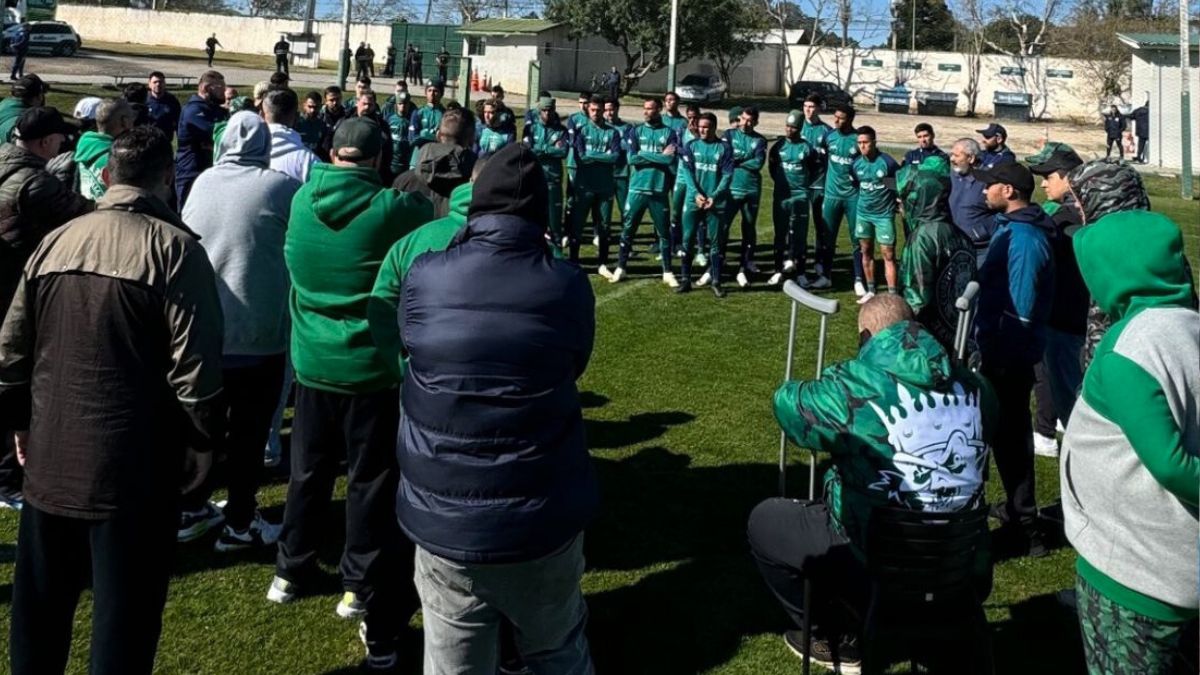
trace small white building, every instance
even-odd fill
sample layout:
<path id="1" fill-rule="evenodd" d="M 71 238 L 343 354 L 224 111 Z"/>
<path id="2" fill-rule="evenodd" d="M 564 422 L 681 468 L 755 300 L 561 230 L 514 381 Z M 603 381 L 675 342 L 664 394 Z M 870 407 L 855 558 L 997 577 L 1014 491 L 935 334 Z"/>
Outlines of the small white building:
<path id="1" fill-rule="evenodd" d="M 553 21 L 536 19 L 484 19 L 463 26 L 458 30 L 464 41 L 462 54 L 471 59 L 471 67 L 478 72 L 481 79 L 486 75 L 493 84 L 501 84 L 507 92 L 529 93 L 531 74 L 530 63 L 542 60 L 544 54 L 569 42 L 567 26 Z M 534 96 L 537 88 L 546 88 L 533 81 Z M 541 80 L 546 81 L 554 78 L 547 78 L 548 73 L 542 73 Z"/>
<path id="2" fill-rule="evenodd" d="M 1131 80 L 1132 104 L 1135 108 L 1149 101 L 1150 123 L 1149 164 L 1174 169 L 1181 168 L 1183 131 L 1181 97 L 1181 71 L 1179 35 L 1166 33 L 1130 33 L 1118 35 L 1119 39 L 1133 50 Z M 1193 171 L 1200 165 L 1200 34 L 1193 32 L 1190 38 L 1190 134 Z"/>

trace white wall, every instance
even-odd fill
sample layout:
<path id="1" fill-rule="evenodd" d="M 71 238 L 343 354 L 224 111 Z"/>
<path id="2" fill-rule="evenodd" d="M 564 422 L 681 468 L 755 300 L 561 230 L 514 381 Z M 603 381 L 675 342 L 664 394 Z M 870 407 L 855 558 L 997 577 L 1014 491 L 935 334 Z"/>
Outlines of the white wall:
<path id="1" fill-rule="evenodd" d="M 1148 95 L 1150 104 L 1150 130 L 1149 161 L 1151 165 L 1179 169 L 1182 164 L 1181 82 L 1178 49 L 1166 51 L 1138 51 L 1134 53 L 1132 67 L 1132 103 L 1136 106 L 1145 102 Z M 1193 51 L 1191 62 L 1193 80 L 1190 95 L 1191 108 L 1190 117 L 1193 172 L 1200 166 L 1200 76 L 1200 56 Z"/>
<path id="2" fill-rule="evenodd" d="M 71 24 L 81 36 L 85 45 L 90 41 L 162 45 L 203 50 L 205 40 L 214 32 L 225 49 L 232 52 L 252 54 L 271 54 L 273 45 L 283 33 L 300 33 L 304 27 L 301 20 L 270 19 L 193 13 L 161 12 L 123 7 L 59 4 L 56 17 Z M 391 39 L 391 25 L 352 24 L 350 33 L 352 49 L 360 40 L 370 43 L 375 50 L 380 64 L 384 60 L 386 48 Z M 340 22 L 314 22 L 313 32 L 320 35 L 320 59 L 337 61 L 341 27 Z"/>
<path id="3" fill-rule="evenodd" d="M 507 93 L 526 94 L 530 61 L 538 59 L 537 37 L 528 35 L 518 36 L 488 36 L 484 55 L 470 55 L 472 69 L 477 70 L 481 79 L 486 75 L 494 85 L 501 84 Z M 467 38 L 464 35 L 463 54 L 468 55 Z M 484 94 L 472 95 L 473 99 Z"/>

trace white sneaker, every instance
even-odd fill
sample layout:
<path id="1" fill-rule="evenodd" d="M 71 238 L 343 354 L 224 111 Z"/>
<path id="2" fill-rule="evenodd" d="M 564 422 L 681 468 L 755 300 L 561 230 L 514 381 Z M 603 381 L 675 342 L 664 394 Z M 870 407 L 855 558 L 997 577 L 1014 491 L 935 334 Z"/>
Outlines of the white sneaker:
<path id="1" fill-rule="evenodd" d="M 1059 456 L 1059 449 L 1057 439 L 1049 436 L 1044 436 L 1034 431 L 1033 436 L 1034 455 L 1054 458 Z"/>
<path id="2" fill-rule="evenodd" d="M 796 269 L 796 262 L 790 259 L 784 261 L 783 268 L 783 273 L 789 273 Z"/>
<path id="3" fill-rule="evenodd" d="M 875 294 L 871 292 L 865 292 L 862 296 L 858 298 L 857 303 L 859 305 L 865 304 L 875 296 Z"/>
<path id="4" fill-rule="evenodd" d="M 693 260 L 693 265 L 697 267 L 704 267 L 708 265 L 708 260 L 707 256 L 703 253 L 697 253 Z"/>
<path id="5" fill-rule="evenodd" d="M 357 594 L 351 591 L 346 591 L 336 608 L 336 613 L 340 618 L 348 619 L 363 618 L 366 614 L 366 603 L 364 598 L 360 598 Z"/>
<path id="6" fill-rule="evenodd" d="M 600 265 L 598 269 L 598 274 L 602 277 L 611 281 L 613 276 L 612 272 L 608 269 L 606 265 Z"/>
<path id="7" fill-rule="evenodd" d="M 569 243 L 570 243 L 569 237 L 565 236 L 564 236 L 561 241 L 561 248 L 565 249 L 569 247 Z"/>
<path id="8" fill-rule="evenodd" d="M 750 283 L 745 271 L 739 271 L 736 277 L 736 280 L 739 286 L 743 288 L 748 287 Z"/>
<path id="9" fill-rule="evenodd" d="M 282 528 L 280 524 L 273 524 L 266 521 L 260 513 L 256 511 L 253 519 L 246 530 L 238 531 L 227 525 L 223 529 L 214 546 L 214 550 L 218 552 L 226 552 L 273 546 L 277 543 Z"/>
<path id="10" fill-rule="evenodd" d="M 598 236 L 594 236 L 593 241 L 592 239 L 593 246 L 598 247 L 599 247 L 600 243 L 600 239 Z"/>
<path id="11" fill-rule="evenodd" d="M 706 286 L 711 280 L 711 275 L 706 271 L 698 280 L 695 285 L 701 287 Z"/>
<path id="12" fill-rule="evenodd" d="M 856 280 L 854 284 L 854 294 L 860 298 L 867 296 L 867 291 L 864 285 L 861 281 Z M 858 304 L 862 304 L 861 302 Z"/>
<path id="13" fill-rule="evenodd" d="M 672 288 L 676 288 L 680 285 L 675 276 L 672 272 L 666 272 L 662 274 L 662 280 L 668 287 Z"/>
<path id="14" fill-rule="evenodd" d="M 1065 429 L 1062 420 L 1056 420 L 1056 431 L 1059 433 L 1065 433 Z"/>
<path id="15" fill-rule="evenodd" d="M 620 267 L 616 267 L 611 274 L 609 278 L 610 283 L 617 283 L 621 281 L 625 274 L 625 269 Z"/>
<path id="16" fill-rule="evenodd" d="M 832 284 L 830 279 L 820 274 L 816 279 L 809 284 L 809 287 L 813 289 L 826 289 L 831 288 Z"/>
<path id="17" fill-rule="evenodd" d="M 676 253 L 676 257 L 680 259 L 682 259 L 686 258 L 686 253 L 683 249 L 679 249 Z"/>
<path id="18" fill-rule="evenodd" d="M 770 277 L 766 283 L 770 286 L 775 286 L 780 284 L 783 276 L 782 273 L 777 272 Z"/>
<path id="19" fill-rule="evenodd" d="M 276 575 L 272 581 L 267 594 L 267 599 L 271 602 L 282 604 L 288 603 L 292 601 L 296 598 L 296 589 L 294 584 Z"/>

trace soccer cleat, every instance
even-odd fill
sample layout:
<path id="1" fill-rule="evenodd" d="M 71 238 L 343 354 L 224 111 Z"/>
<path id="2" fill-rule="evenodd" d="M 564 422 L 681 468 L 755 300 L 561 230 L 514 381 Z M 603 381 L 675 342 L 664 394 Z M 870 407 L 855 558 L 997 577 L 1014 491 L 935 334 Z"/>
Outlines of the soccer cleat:
<path id="1" fill-rule="evenodd" d="M 601 264 L 598 269 L 598 274 L 602 277 L 611 281 L 613 274 L 607 267 L 608 266 Z"/>
<path id="2" fill-rule="evenodd" d="M 711 280 L 711 275 L 706 271 L 697 281 L 695 285 L 701 287 L 708 285 Z"/>
<path id="3" fill-rule="evenodd" d="M 339 617 L 347 619 L 362 618 L 366 613 L 366 605 L 365 600 L 360 598 L 357 594 L 351 591 L 346 591 L 336 607 L 336 612 Z"/>
<path id="4" fill-rule="evenodd" d="M 752 274 L 757 274 L 759 271 L 756 264 L 753 260 L 749 260 L 751 261 L 747 261 L 744 267 L 746 271 Z"/>
<path id="5" fill-rule="evenodd" d="M 707 256 L 703 253 L 697 253 L 693 259 L 692 263 L 694 267 L 704 267 L 708 265 L 708 260 Z M 683 257 L 681 254 L 681 258 Z"/>
<path id="6" fill-rule="evenodd" d="M 871 292 L 866 292 L 856 301 L 858 305 L 864 305 L 873 298 L 875 294 Z"/>
<path id="7" fill-rule="evenodd" d="M 690 280 L 685 278 L 684 281 L 680 282 L 674 292 L 678 294 L 682 294 L 690 292 L 692 289 L 692 284 Z"/>
<path id="8" fill-rule="evenodd" d="M 856 280 L 854 283 L 854 291 L 855 295 L 861 298 L 867 295 L 868 292 L 862 281 Z M 862 304 L 861 302 L 858 304 Z"/>
<path id="9" fill-rule="evenodd" d="M 674 274 L 671 272 L 666 272 L 662 274 L 662 280 L 664 284 L 671 288 L 676 288 L 680 285 Z"/>
<path id="10" fill-rule="evenodd" d="M 744 271 L 739 271 L 736 277 L 736 281 L 740 287 L 744 288 L 750 285 L 749 279 Z"/>
<path id="11" fill-rule="evenodd" d="M 824 276 L 819 276 L 809 284 L 809 288 L 816 289 L 814 290 L 828 289 L 832 287 L 832 283 L 830 279 Z"/>
<path id="12" fill-rule="evenodd" d="M 726 295 L 726 293 L 719 284 L 713 284 L 711 287 L 713 294 L 718 298 L 724 298 Z"/>
<path id="13" fill-rule="evenodd" d="M 217 552 L 226 552 L 271 546 L 277 543 L 281 529 L 281 525 L 268 523 L 259 512 L 255 512 L 254 518 L 245 530 L 238 531 L 226 524 L 214 547 Z"/>
<path id="14" fill-rule="evenodd" d="M 207 502 L 203 508 L 197 511 L 183 512 L 180 518 L 180 525 L 177 532 L 177 542 L 182 543 L 190 542 L 203 536 L 213 528 L 223 523 L 224 517 L 220 510 L 212 502 Z"/>
<path id="15" fill-rule="evenodd" d="M 839 672 L 845 675 L 861 675 L 861 660 L 857 647 L 853 642 L 842 640 L 837 650 L 836 659 L 829 641 L 810 636 L 811 640 L 810 656 L 812 661 L 831 672 Z M 796 655 L 803 658 L 805 651 L 802 630 L 791 630 L 784 633 L 785 645 Z"/>
<path id="16" fill-rule="evenodd" d="M 616 267 L 612 272 L 609 277 L 609 281 L 612 283 L 617 283 L 621 281 L 625 274 L 625 269 L 621 267 Z"/>
<path id="17" fill-rule="evenodd" d="M 268 601 L 280 604 L 285 604 L 293 601 L 296 597 L 296 588 L 294 584 L 278 576 L 275 576 L 268 590 L 267 597 Z"/>
<path id="18" fill-rule="evenodd" d="M 599 236 L 594 236 L 593 240 L 592 241 L 593 246 L 598 247 L 600 246 L 600 240 Z"/>
<path id="19" fill-rule="evenodd" d="M 570 240 L 568 236 L 563 236 L 561 242 L 561 248 L 565 249 L 569 247 Z"/>
<path id="20" fill-rule="evenodd" d="M 783 275 L 779 271 L 770 277 L 766 283 L 770 286 L 775 286 L 780 284 L 782 280 Z"/>
<path id="21" fill-rule="evenodd" d="M 365 621 L 360 621 L 358 635 L 366 650 L 365 668 L 369 671 L 393 671 L 398 664 L 398 655 L 395 649 L 389 649 L 378 646 L 373 650 L 367 640 L 367 627 Z"/>
<path id="22" fill-rule="evenodd" d="M 15 493 L 11 494 L 5 493 L 0 495 L 0 509 L 8 509 L 17 511 L 21 511 L 23 507 L 23 496 L 19 493 Z"/>
<path id="23" fill-rule="evenodd" d="M 796 262 L 790 259 L 784 261 L 783 268 L 783 273 L 790 273 L 796 269 Z"/>
<path id="24" fill-rule="evenodd" d="M 1055 458 L 1059 456 L 1059 449 L 1057 439 L 1053 436 L 1043 436 L 1041 433 L 1033 432 L 1033 442 L 1034 454 L 1038 456 Z"/>

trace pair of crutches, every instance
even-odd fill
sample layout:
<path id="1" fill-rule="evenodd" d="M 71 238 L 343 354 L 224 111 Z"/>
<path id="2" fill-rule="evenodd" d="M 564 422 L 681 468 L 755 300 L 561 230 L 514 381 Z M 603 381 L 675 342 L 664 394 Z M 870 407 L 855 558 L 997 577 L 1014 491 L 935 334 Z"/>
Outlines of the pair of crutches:
<path id="1" fill-rule="evenodd" d="M 784 294 L 790 299 L 791 308 L 784 382 L 791 381 L 794 358 L 799 307 L 816 312 L 820 317 L 816 366 L 816 379 L 820 379 L 824 366 L 824 356 L 827 340 L 828 318 L 839 311 L 839 303 L 836 299 L 819 297 L 803 289 L 791 279 L 783 285 Z M 804 619 L 802 629 L 802 636 L 805 652 L 803 667 L 803 675 L 809 675 L 811 664 L 811 582 L 806 578 L 804 583 L 803 602 Z M 786 497 L 787 442 L 786 432 L 780 431 L 778 481 L 780 497 Z M 808 501 L 815 500 L 816 472 L 817 460 L 815 451 L 809 450 L 809 461 Z"/>
<path id="2" fill-rule="evenodd" d="M 961 296 L 956 299 L 955 306 L 958 313 L 954 344 L 955 354 L 960 364 L 966 364 L 966 351 L 976 310 L 975 305 L 976 297 L 980 289 L 978 282 L 970 281 L 966 286 Z"/>

